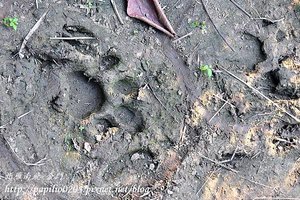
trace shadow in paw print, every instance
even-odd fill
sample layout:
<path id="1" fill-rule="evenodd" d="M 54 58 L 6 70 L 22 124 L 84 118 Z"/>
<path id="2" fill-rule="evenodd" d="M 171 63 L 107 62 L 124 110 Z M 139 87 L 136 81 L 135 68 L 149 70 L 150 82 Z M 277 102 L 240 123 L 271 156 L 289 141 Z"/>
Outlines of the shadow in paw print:
<path id="1" fill-rule="evenodd" d="M 116 118 L 116 120 L 121 127 L 128 131 L 138 132 L 142 132 L 144 128 L 144 122 L 142 114 L 138 111 L 134 109 L 125 106 L 121 106 L 114 111 L 114 115 Z"/>
<path id="2" fill-rule="evenodd" d="M 270 81 L 271 91 L 275 94 L 279 95 L 282 99 L 299 99 L 300 97 L 300 91 L 296 83 L 292 82 L 291 80 L 298 75 L 294 72 L 288 69 L 284 68 L 278 68 L 276 69 L 271 71 L 266 74 Z"/>
<path id="3" fill-rule="evenodd" d="M 69 100 L 67 108 L 68 112 L 73 116 L 77 118 L 84 118 L 88 116 L 93 112 L 100 110 L 101 107 L 105 101 L 105 97 L 102 89 L 100 85 L 92 79 L 90 80 L 85 76 L 83 72 L 73 72 L 68 75 L 68 79 L 70 90 Z"/>
<path id="4" fill-rule="evenodd" d="M 113 68 L 119 64 L 121 60 L 120 58 L 114 55 L 107 55 L 103 56 L 100 62 L 100 70 L 108 70 Z"/>
<path id="5" fill-rule="evenodd" d="M 64 25 L 63 29 L 67 31 L 68 33 L 73 34 L 77 36 L 82 36 L 82 35 L 91 37 L 95 37 L 94 33 L 91 31 L 82 26 L 78 25 Z M 79 34 L 81 35 L 78 35 Z"/>
<path id="6" fill-rule="evenodd" d="M 132 79 L 126 78 L 124 79 L 119 81 L 115 83 L 115 89 L 122 94 L 126 95 L 133 94 L 135 96 L 137 96 L 139 87 L 138 86 L 138 85 L 131 80 Z"/>

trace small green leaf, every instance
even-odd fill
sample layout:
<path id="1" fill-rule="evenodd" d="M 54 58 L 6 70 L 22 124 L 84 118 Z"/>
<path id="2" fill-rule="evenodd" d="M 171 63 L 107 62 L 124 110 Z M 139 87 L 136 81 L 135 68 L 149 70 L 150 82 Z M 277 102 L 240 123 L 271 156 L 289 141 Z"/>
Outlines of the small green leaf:
<path id="1" fill-rule="evenodd" d="M 81 125 L 79 127 L 80 132 L 81 132 L 86 129 L 85 128 L 85 127 Z"/>
<path id="2" fill-rule="evenodd" d="M 204 21 L 202 21 L 200 25 L 201 29 L 206 29 L 206 22 Z"/>
<path id="3" fill-rule="evenodd" d="M 7 17 L 2 20 L 4 25 L 8 27 L 10 27 L 14 29 L 15 30 L 17 30 L 18 20 L 18 18 L 14 17 L 15 18 Z"/>
<path id="4" fill-rule="evenodd" d="M 210 78 L 211 78 L 213 74 L 213 70 L 212 70 L 211 66 L 207 65 L 201 65 L 199 68 L 202 73 L 203 74 Z"/>
<path id="5" fill-rule="evenodd" d="M 200 22 L 198 21 L 194 21 L 190 23 L 190 26 L 193 28 L 198 28 L 200 26 Z"/>
<path id="6" fill-rule="evenodd" d="M 207 75 L 210 79 L 211 78 L 213 74 L 212 69 L 209 68 L 207 71 Z"/>
<path id="7" fill-rule="evenodd" d="M 207 70 L 208 68 L 209 70 L 209 66 L 207 65 L 203 65 L 199 67 L 201 68 L 200 69 L 202 72 Z"/>

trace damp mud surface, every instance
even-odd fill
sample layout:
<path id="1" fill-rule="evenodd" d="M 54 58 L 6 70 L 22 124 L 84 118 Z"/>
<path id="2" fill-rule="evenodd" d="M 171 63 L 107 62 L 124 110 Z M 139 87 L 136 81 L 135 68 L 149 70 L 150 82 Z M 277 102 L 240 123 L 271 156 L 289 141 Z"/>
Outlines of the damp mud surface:
<path id="1" fill-rule="evenodd" d="M 119 22 L 109 0 L 99 1 L 64 1 L 48 0 L 35 2 L 30 0 L 10 1 L 0 0 L 0 17 L 16 17 L 20 20 L 17 31 L 1 25 L 0 73 L 0 200 L 77 199 L 91 200 L 130 199 L 187 199 L 282 199 L 287 198 L 300 199 L 300 51 L 300 2 L 296 0 L 245 0 L 235 1 L 243 11 L 229 0 L 204 1 L 205 9 L 199 0 L 161 0 L 162 7 L 178 35 L 176 39 L 192 32 L 189 36 L 176 41 L 144 23 L 126 16 L 126 1 L 115 1 L 124 25 Z M 46 11 L 46 17 L 28 41 L 24 50 L 24 58 L 19 59 L 18 52 L 26 35 Z M 198 68 L 202 65 L 211 65 L 214 74 L 210 78 Z M 89 37 L 94 39 L 72 40 L 52 39 L 56 37 Z"/>

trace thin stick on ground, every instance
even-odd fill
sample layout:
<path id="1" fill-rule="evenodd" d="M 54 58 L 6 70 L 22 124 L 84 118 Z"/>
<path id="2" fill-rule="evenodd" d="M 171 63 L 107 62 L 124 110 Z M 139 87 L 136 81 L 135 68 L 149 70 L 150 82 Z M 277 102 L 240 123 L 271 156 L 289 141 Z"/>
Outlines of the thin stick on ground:
<path id="1" fill-rule="evenodd" d="M 284 18 L 276 19 L 272 20 L 274 19 L 271 19 L 263 17 L 260 17 L 256 18 L 251 18 L 254 20 L 264 20 L 268 21 L 272 23 L 274 23 L 284 20 Z"/>
<path id="2" fill-rule="evenodd" d="M 201 5 L 202 3 L 203 8 L 212 24 L 214 28 L 219 35 L 229 48 L 234 52 L 236 51 L 231 47 L 231 46 L 226 40 L 225 38 L 216 26 L 211 17 L 207 9 L 205 4 L 204 4 L 203 0 L 199 0 L 202 2 L 200 2 L 197 0 L 196 1 L 197 3 Z"/>
<path id="3" fill-rule="evenodd" d="M 291 142 L 285 139 L 283 139 L 279 137 L 274 137 L 274 141 L 275 140 L 279 142 L 282 142 L 287 143 L 293 145 L 294 143 L 295 142 Z M 277 143 L 277 142 L 276 141 L 276 143 Z"/>
<path id="4" fill-rule="evenodd" d="M 162 102 L 157 96 L 152 88 L 148 83 L 147 85 L 148 87 L 155 98 L 162 106 L 166 111 L 167 109 L 166 107 Z"/>
<path id="5" fill-rule="evenodd" d="M 251 19 L 253 18 L 251 14 L 249 13 L 239 5 L 239 4 L 232 0 L 228 0 L 232 3 L 245 14 Z"/>
<path id="6" fill-rule="evenodd" d="M 196 194 L 197 196 L 199 194 L 204 187 L 214 174 L 215 173 L 221 169 L 222 168 L 219 168 L 217 169 L 212 172 L 211 173 L 203 184 L 199 189 Z"/>
<path id="7" fill-rule="evenodd" d="M 217 66 L 219 67 L 231 76 L 239 81 L 244 84 L 251 89 L 256 93 L 263 97 L 265 99 L 272 103 L 272 104 L 280 110 L 282 111 L 292 118 L 297 122 L 300 123 L 300 119 L 297 118 L 297 117 L 290 113 L 285 109 L 280 106 L 268 97 L 263 94 L 263 93 L 259 91 L 255 88 L 250 85 L 235 75 L 221 66 Z"/>
<path id="8" fill-rule="evenodd" d="M 187 126 L 186 128 L 185 121 L 186 120 L 183 120 L 180 130 L 180 136 L 179 141 L 175 148 L 178 149 L 179 149 L 179 148 L 182 144 L 185 138 L 186 132 Z"/>
<path id="9" fill-rule="evenodd" d="M 49 10 L 47 10 L 36 23 L 26 36 L 22 43 L 21 47 L 18 53 L 20 58 L 22 58 L 20 59 L 24 58 L 24 56 L 23 52 L 27 43 L 30 38 L 39 27 L 41 24 L 46 15 L 47 15 L 48 11 Z"/>
<path id="10" fill-rule="evenodd" d="M 230 104 L 229 100 L 226 100 L 221 97 L 220 97 L 217 95 L 213 94 L 213 96 L 219 99 L 224 102 L 226 102 L 231 106 L 234 108 L 237 106 L 234 106 L 231 102 Z"/>
<path id="11" fill-rule="evenodd" d="M 1 129 L 5 129 L 7 125 L 11 124 L 16 120 L 18 120 L 24 117 L 34 111 L 32 110 L 30 111 L 25 113 L 17 117 L 15 117 L 11 120 L 5 124 L 1 125 L 0 128 Z"/>
<path id="12" fill-rule="evenodd" d="M 38 0 L 35 0 L 36 5 L 36 9 L 38 9 L 39 8 L 39 4 Z"/>
<path id="13" fill-rule="evenodd" d="M 239 175 L 237 176 L 252 183 L 258 185 L 268 188 L 273 188 L 273 187 L 260 183 L 256 181 L 254 181 L 245 177 Z"/>
<path id="14" fill-rule="evenodd" d="M 27 162 L 20 157 L 13 149 L 10 143 L 4 138 L 4 139 L 11 150 L 18 159 L 23 163 L 28 166 L 41 166 L 45 164 L 45 161 L 47 161 L 47 154 L 45 157 L 38 161 L 34 163 L 31 163 Z"/>
<path id="15" fill-rule="evenodd" d="M 285 18 L 277 19 L 275 20 L 264 17 L 260 17 L 256 18 L 251 15 L 251 14 L 241 7 L 238 3 L 233 0 L 228 0 L 233 4 L 240 10 L 245 14 L 252 20 L 264 20 L 272 22 L 270 23 L 275 23 L 283 20 Z"/>
<path id="16" fill-rule="evenodd" d="M 238 149 L 238 144 L 236 148 L 235 149 L 235 150 L 230 159 L 219 162 L 223 164 L 226 163 L 231 162 L 234 158 Z"/>
<path id="17" fill-rule="evenodd" d="M 175 43 L 183 39 L 185 39 L 185 38 L 190 36 L 193 35 L 193 32 L 190 32 L 185 35 L 173 41 L 173 43 Z"/>
<path id="18" fill-rule="evenodd" d="M 0 179 L 6 179 L 4 180 L 8 179 L 4 176 L 1 176 L 0 174 Z"/>
<path id="19" fill-rule="evenodd" d="M 238 173 L 238 171 L 231 168 L 223 164 L 218 161 L 211 159 L 201 154 L 200 153 L 200 157 L 201 157 L 209 161 L 214 163 L 219 166 L 224 168 L 225 169 L 226 169 L 235 173 Z"/>
<path id="20" fill-rule="evenodd" d="M 0 126 L 0 129 L 5 129 L 7 125 L 11 123 L 12 122 L 9 122 L 5 124 Z"/>
<path id="21" fill-rule="evenodd" d="M 124 24 L 124 23 L 123 19 L 122 19 L 120 14 L 117 8 L 117 6 L 114 0 L 110 0 L 111 3 L 114 11 L 118 19 L 123 26 Z"/>
<path id="22" fill-rule="evenodd" d="M 220 112 L 228 103 L 227 100 L 216 113 L 212 116 L 208 122 L 210 123 Z"/>
<path id="23" fill-rule="evenodd" d="M 233 169 L 219 162 L 209 158 L 201 154 L 200 153 L 200 157 L 201 157 L 216 164 L 217 165 L 234 173 L 239 177 L 252 183 L 258 185 L 269 188 L 273 188 L 272 187 L 258 182 L 254 181 L 243 176 L 239 175 L 239 171 Z"/>
<path id="24" fill-rule="evenodd" d="M 50 40 L 90 40 L 97 39 L 95 37 L 50 37 Z"/>
<path id="25" fill-rule="evenodd" d="M 19 119 L 20 119 L 24 117 L 34 111 L 32 110 L 30 110 L 30 111 L 23 114 L 16 118 Z"/>

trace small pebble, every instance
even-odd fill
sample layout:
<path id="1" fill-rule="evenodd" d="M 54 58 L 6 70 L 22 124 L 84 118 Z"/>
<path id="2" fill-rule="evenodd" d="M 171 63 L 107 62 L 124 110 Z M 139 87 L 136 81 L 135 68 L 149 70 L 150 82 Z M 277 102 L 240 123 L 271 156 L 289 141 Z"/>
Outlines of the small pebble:
<path id="1" fill-rule="evenodd" d="M 138 153 L 136 153 L 131 156 L 131 161 L 135 161 L 139 159 L 140 159 L 140 154 Z"/>
<path id="2" fill-rule="evenodd" d="M 84 144 L 84 148 L 89 154 L 91 150 L 91 145 L 89 143 L 85 142 Z"/>
<path id="3" fill-rule="evenodd" d="M 149 169 L 153 171 L 155 168 L 155 166 L 152 162 L 149 167 Z"/>

